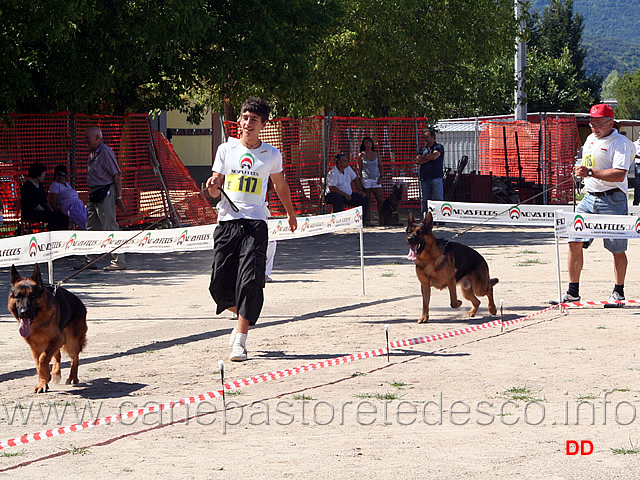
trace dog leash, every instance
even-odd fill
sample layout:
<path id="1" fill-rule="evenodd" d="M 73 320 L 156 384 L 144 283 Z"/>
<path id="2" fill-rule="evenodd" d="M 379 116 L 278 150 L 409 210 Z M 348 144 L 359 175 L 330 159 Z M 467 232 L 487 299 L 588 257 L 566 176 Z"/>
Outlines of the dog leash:
<path id="1" fill-rule="evenodd" d="M 150 225 L 144 230 L 140 231 L 134 235 L 125 242 L 115 247 L 110 251 L 105 253 L 83 266 L 72 274 L 57 282 L 53 285 L 54 291 L 54 296 L 58 287 L 67 282 L 102 259 L 111 254 L 124 245 L 126 245 L 144 232 L 150 230 L 158 224 L 166 220 L 170 216 L 170 212 L 158 220 Z M 187 203 L 208 190 L 209 186 L 175 204 L 174 207 Z M 238 208 L 221 187 L 218 187 L 220 191 L 228 201 L 231 207 L 235 212 L 239 212 Z"/>
<path id="2" fill-rule="evenodd" d="M 495 214 L 484 221 L 480 223 L 475 224 L 464 230 L 452 236 L 450 240 L 452 240 L 465 234 L 477 227 L 482 226 L 493 219 L 500 216 L 509 211 L 515 206 L 510 204 L 508 208 Z M 547 192 L 559 187 L 566 183 L 575 181 L 575 178 L 572 174 L 572 177 L 563 181 L 540 192 L 514 205 L 518 206 L 528 202 Z"/>
<path id="3" fill-rule="evenodd" d="M 230 205 L 233 211 L 237 213 L 239 212 L 239 209 L 238 208 L 223 189 L 221 186 L 217 186 L 219 190 L 228 202 Z"/>
<path id="4" fill-rule="evenodd" d="M 152 223 L 145 229 L 135 234 L 125 242 L 115 247 L 111 250 L 101 255 L 94 260 L 88 263 L 80 268 L 72 274 L 54 284 L 54 294 L 58 287 L 70 280 L 105 257 L 111 254 L 122 246 L 127 244 L 146 231 L 150 230 L 154 227 L 167 219 L 171 214 L 170 212 L 164 214 L 160 219 Z M 209 188 L 207 187 L 175 204 L 174 207 L 187 203 L 191 201 L 198 196 L 203 194 Z M 147 216 L 155 212 L 152 210 Z M 163 209 L 165 207 L 157 207 Z"/>

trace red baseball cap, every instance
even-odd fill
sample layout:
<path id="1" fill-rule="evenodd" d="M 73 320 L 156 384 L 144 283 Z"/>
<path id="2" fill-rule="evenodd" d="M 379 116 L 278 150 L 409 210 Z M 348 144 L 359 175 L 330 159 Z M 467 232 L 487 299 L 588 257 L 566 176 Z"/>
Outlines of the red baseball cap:
<path id="1" fill-rule="evenodd" d="M 592 106 L 590 110 L 590 117 L 605 117 L 614 118 L 614 112 L 611 106 L 607 104 L 598 104 Z"/>

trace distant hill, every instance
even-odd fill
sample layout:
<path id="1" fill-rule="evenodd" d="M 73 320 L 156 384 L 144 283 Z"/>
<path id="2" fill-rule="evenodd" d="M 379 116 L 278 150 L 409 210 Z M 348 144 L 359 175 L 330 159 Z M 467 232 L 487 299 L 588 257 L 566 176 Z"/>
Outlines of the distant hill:
<path id="1" fill-rule="evenodd" d="M 634 72 L 640 68 L 640 23 L 638 13 L 638 0 L 573 0 L 574 11 L 584 15 L 584 27 L 582 40 L 587 52 L 585 66 L 588 75 L 596 73 L 605 78 L 614 68 L 621 74 Z M 541 12 L 545 6 L 549 4 L 549 0 L 532 0 L 533 8 Z"/>

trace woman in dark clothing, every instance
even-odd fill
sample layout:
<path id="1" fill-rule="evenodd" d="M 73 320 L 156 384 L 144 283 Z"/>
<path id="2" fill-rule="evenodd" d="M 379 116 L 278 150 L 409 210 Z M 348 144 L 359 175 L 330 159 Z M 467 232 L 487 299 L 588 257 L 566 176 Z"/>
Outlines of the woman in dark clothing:
<path id="1" fill-rule="evenodd" d="M 35 163 L 30 166 L 28 172 L 28 178 L 21 187 L 21 215 L 23 221 L 43 222 L 48 224 L 47 229 L 51 231 L 68 229 L 69 221 L 68 216 L 62 213 L 54 211 L 49 204 L 44 190 L 42 186 L 46 173 L 46 168 L 43 164 Z"/>

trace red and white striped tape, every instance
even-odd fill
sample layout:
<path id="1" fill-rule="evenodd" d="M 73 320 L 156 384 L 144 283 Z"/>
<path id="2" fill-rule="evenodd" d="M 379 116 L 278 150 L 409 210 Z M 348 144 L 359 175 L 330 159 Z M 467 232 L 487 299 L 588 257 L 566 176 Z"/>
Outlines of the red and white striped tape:
<path id="1" fill-rule="evenodd" d="M 635 300 L 624 300 L 622 301 L 618 301 L 614 302 L 608 301 L 591 301 L 579 302 L 581 301 L 575 302 L 564 302 L 560 304 L 566 307 L 568 306 L 577 307 L 593 306 L 604 305 L 611 305 L 618 304 L 616 305 L 632 304 L 636 304 L 640 303 L 639 301 Z"/>
<path id="2" fill-rule="evenodd" d="M 73 432 L 118 422 L 124 419 L 136 418 L 148 414 L 166 410 L 189 404 L 194 404 L 222 396 L 223 390 L 218 390 L 165 403 L 135 410 L 116 415 L 104 417 L 90 421 L 79 423 L 26 435 L 16 438 L 0 441 L 0 450 L 27 444 Z M 254 376 L 224 384 L 224 390 L 244 387 L 308 372 L 387 354 L 387 348 L 380 348 L 369 351 L 353 354 L 305 365 Z M 552 306 L 520 318 L 503 322 L 496 320 L 482 324 L 428 336 L 389 342 L 389 348 L 391 349 L 432 342 L 462 335 L 502 325 L 507 326 L 515 324 L 552 310 L 559 306 Z M 607 302 L 582 302 L 587 305 L 609 303 Z M 577 301 L 569 305 L 581 306 Z M 638 303 L 632 299 L 627 303 Z M 561 307 L 568 304 L 560 304 Z"/>

